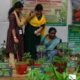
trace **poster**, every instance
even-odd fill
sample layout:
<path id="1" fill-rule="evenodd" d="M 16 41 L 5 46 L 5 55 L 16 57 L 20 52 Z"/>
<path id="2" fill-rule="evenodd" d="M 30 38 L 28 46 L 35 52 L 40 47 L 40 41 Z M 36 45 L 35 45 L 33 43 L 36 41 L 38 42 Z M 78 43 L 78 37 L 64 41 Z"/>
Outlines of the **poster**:
<path id="1" fill-rule="evenodd" d="M 73 24 L 80 24 L 80 0 L 71 0 L 72 2 L 72 20 Z"/>
<path id="2" fill-rule="evenodd" d="M 73 53 L 80 53 L 80 26 L 70 25 L 68 29 L 68 38 L 69 46 L 73 51 Z"/>
<path id="3" fill-rule="evenodd" d="M 37 3 L 41 3 L 43 5 L 44 9 L 43 13 L 46 15 L 47 21 L 47 25 L 52 26 L 65 26 L 67 23 L 67 0 L 13 0 L 12 3 L 15 3 L 17 1 L 22 1 L 23 4 L 24 2 L 24 10 L 26 14 L 29 14 L 30 11 L 34 10 L 34 8 Z"/>

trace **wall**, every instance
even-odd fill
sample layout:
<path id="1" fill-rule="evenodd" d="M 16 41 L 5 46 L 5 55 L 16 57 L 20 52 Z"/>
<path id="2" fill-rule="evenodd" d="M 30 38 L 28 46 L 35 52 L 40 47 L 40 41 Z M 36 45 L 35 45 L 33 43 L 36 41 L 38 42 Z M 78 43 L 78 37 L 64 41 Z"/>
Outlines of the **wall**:
<path id="1" fill-rule="evenodd" d="M 8 21 L 7 14 L 8 16 L 8 11 L 11 5 L 11 0 L 0 0 L 0 44 L 4 41 L 2 40 L 6 40 L 7 33 L 8 25 Z"/>
<path id="2" fill-rule="evenodd" d="M 8 26 L 8 22 L 7 15 L 8 11 L 11 6 L 11 0 L 0 0 L 0 44 L 4 41 L 2 40 L 6 40 L 7 32 Z M 57 36 L 61 38 L 63 41 L 64 42 L 68 41 L 67 40 L 68 30 L 68 26 L 56 26 L 57 32 Z M 71 21 L 72 17 L 71 4 L 70 0 L 68 0 L 68 11 L 67 22 L 68 24 L 67 25 L 72 23 L 72 19 Z M 52 26 L 48 26 L 48 28 L 50 27 Z"/>

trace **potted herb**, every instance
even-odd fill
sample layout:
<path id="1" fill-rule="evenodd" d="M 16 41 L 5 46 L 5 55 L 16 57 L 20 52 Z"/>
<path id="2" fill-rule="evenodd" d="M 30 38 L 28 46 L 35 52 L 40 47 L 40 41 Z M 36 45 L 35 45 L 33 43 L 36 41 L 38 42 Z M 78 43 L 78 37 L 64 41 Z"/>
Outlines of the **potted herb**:
<path id="1" fill-rule="evenodd" d="M 65 70 L 63 73 L 60 73 L 58 72 L 56 67 L 52 65 L 54 75 L 55 79 L 56 80 L 68 80 L 68 76 L 69 76 L 67 68 Z"/>
<path id="2" fill-rule="evenodd" d="M 55 65 L 56 66 L 58 71 L 61 73 L 65 70 L 65 67 L 66 69 L 68 59 L 67 58 L 64 54 L 66 54 L 61 50 L 63 49 L 58 49 L 58 53 L 57 54 L 53 59 L 53 65 Z"/>
<path id="3" fill-rule="evenodd" d="M 77 64 L 77 58 L 73 53 L 71 56 L 70 54 L 69 61 L 67 64 L 68 70 L 70 74 L 73 74 L 75 71 L 78 65 Z"/>
<path id="4" fill-rule="evenodd" d="M 27 75 L 26 73 L 26 79 L 24 80 L 52 80 L 54 79 L 50 76 L 52 75 L 48 75 L 46 74 L 41 72 L 40 68 L 36 68 L 32 69 Z"/>
<path id="5" fill-rule="evenodd" d="M 37 60 L 36 61 L 34 64 L 35 67 L 39 67 L 47 61 L 47 59 L 44 55 L 44 57 L 40 58 Z"/>
<path id="6" fill-rule="evenodd" d="M 17 61 L 16 64 L 16 70 L 18 74 L 23 74 L 27 72 L 27 68 L 31 59 L 31 57 L 30 53 L 24 53 L 22 59 L 22 61 Z"/>
<path id="7" fill-rule="evenodd" d="M 6 56 L 6 50 L 5 41 L 1 44 L 0 49 L 0 60 L 1 62 L 5 62 Z"/>
<path id="8" fill-rule="evenodd" d="M 69 56 L 72 52 L 72 48 L 71 50 L 68 46 L 68 43 L 62 42 L 64 43 L 61 43 L 58 45 L 57 54 L 53 59 L 53 63 L 57 68 L 57 70 L 61 73 L 64 71 L 67 66 L 67 62 L 69 61 Z"/>

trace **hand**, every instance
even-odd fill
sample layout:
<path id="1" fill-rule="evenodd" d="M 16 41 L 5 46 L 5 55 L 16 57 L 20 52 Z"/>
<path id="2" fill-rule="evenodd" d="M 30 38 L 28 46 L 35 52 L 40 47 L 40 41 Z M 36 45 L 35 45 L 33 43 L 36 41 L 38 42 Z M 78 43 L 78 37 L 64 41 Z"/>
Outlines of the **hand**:
<path id="1" fill-rule="evenodd" d="M 39 32 L 35 30 L 34 33 L 36 36 L 40 36 L 42 34 L 40 33 Z"/>
<path id="2" fill-rule="evenodd" d="M 35 34 L 39 33 L 35 30 L 34 33 Z"/>
<path id="3" fill-rule="evenodd" d="M 14 42 L 17 43 L 19 43 L 19 40 L 16 38 L 14 38 Z"/>
<path id="4" fill-rule="evenodd" d="M 16 17 L 17 14 L 16 11 L 14 9 L 13 13 Z"/>
<path id="5" fill-rule="evenodd" d="M 32 18 L 36 15 L 34 11 L 31 11 L 30 14 L 31 19 Z"/>

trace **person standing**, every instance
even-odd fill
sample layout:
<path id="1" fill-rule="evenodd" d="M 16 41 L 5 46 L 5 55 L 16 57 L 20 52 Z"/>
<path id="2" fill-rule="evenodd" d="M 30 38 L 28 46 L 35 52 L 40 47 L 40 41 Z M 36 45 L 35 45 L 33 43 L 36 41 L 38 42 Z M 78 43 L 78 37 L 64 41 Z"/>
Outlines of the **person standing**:
<path id="1" fill-rule="evenodd" d="M 29 21 L 25 27 L 24 40 L 24 48 L 25 52 L 30 52 L 30 53 L 32 57 L 32 59 L 36 60 L 37 56 L 36 53 L 36 49 L 37 45 L 39 45 L 41 38 L 42 32 L 44 34 L 45 27 L 46 21 L 46 19 L 42 12 L 43 10 L 43 6 L 41 4 L 37 4 L 34 11 L 31 12 L 36 14 L 35 15 L 30 21 Z"/>
<path id="2" fill-rule="evenodd" d="M 9 27 L 7 33 L 7 41 L 6 45 L 7 57 L 10 58 L 10 62 L 12 65 L 13 67 L 14 65 L 14 57 L 19 60 L 22 60 L 22 56 L 24 48 L 23 50 L 23 34 L 22 27 L 19 27 L 17 23 L 16 18 L 13 12 L 16 11 L 17 15 L 20 16 L 21 12 L 23 9 L 23 4 L 19 1 L 15 3 L 12 7 L 13 8 L 10 8 L 8 15 L 9 23 Z"/>

